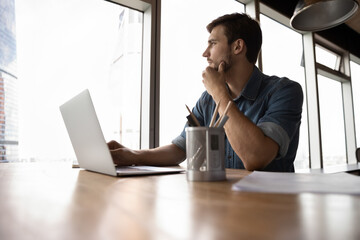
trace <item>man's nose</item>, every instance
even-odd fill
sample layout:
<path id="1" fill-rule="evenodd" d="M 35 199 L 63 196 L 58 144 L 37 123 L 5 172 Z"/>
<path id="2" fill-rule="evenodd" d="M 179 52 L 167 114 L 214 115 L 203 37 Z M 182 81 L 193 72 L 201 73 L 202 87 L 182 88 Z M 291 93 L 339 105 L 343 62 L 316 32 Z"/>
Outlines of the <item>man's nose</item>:
<path id="1" fill-rule="evenodd" d="M 207 48 L 203 53 L 202 56 L 205 57 L 209 57 L 209 53 Z"/>

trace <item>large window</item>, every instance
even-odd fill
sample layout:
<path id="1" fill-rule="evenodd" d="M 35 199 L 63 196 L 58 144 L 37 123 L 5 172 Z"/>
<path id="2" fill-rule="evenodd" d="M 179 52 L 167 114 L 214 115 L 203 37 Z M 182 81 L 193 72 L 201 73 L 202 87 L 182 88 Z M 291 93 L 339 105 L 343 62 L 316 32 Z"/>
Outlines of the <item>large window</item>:
<path id="1" fill-rule="evenodd" d="M 351 164 L 356 162 L 355 155 L 356 143 L 354 116 L 353 99 L 354 94 L 351 88 L 349 61 L 348 53 L 335 45 L 327 42 L 319 36 L 315 36 L 316 43 L 315 47 L 316 51 L 316 63 L 319 103 L 320 123 L 322 163 L 323 167 L 331 166 L 344 165 L 348 163 Z"/>
<path id="2" fill-rule="evenodd" d="M 202 71 L 207 67 L 207 60 L 201 56 L 206 48 L 209 34 L 206 29 L 206 25 L 219 16 L 235 12 L 244 12 L 244 6 L 235 0 L 224 0 L 220 1 L 216 0 L 186 0 L 182 1 L 174 0 L 162 0 L 161 31 L 161 57 L 160 122 L 160 145 L 169 144 L 174 138 L 180 134 L 185 124 L 188 113 L 185 107 L 185 104 L 192 108 L 201 94 L 205 89 L 202 83 Z"/>
<path id="3" fill-rule="evenodd" d="M 100 0 L 42 0 L 36 1 L 16 0 L 16 11 L 20 97 L 19 101 L 20 123 L 20 161 L 71 159 L 75 158 L 59 109 L 60 105 L 87 87 L 90 91 L 106 140 L 115 139 L 130 147 L 135 148 L 139 147 L 141 77 L 143 14 L 137 11 L 128 9 L 116 4 Z"/>
<path id="4" fill-rule="evenodd" d="M 262 14 L 261 13 L 260 19 L 263 35 L 262 57 L 263 61 L 263 72 L 268 75 L 275 75 L 281 77 L 286 77 L 301 84 L 304 95 L 302 118 L 300 129 L 300 136 L 298 150 L 294 164 L 296 169 L 303 169 L 309 167 L 309 157 L 308 134 L 306 95 L 304 69 L 301 65 L 302 53 L 303 50 L 302 45 L 302 35 L 279 23 Z"/>

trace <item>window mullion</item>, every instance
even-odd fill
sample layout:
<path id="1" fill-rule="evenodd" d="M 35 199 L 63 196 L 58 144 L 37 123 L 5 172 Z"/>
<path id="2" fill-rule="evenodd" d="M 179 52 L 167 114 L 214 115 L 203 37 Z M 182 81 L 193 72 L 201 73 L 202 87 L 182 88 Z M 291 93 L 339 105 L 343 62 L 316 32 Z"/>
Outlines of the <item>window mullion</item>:
<path id="1" fill-rule="evenodd" d="M 342 83 L 343 106 L 344 112 L 345 134 L 346 141 L 347 159 L 348 164 L 354 164 L 358 162 L 355 155 L 356 147 L 355 123 L 355 118 L 353 102 L 352 90 L 351 85 L 351 81 L 346 81 Z M 345 54 L 343 58 L 344 73 L 350 76 L 350 59 L 349 54 Z"/>
<path id="2" fill-rule="evenodd" d="M 317 75 L 315 55 L 315 45 L 313 35 L 312 33 L 305 33 L 303 36 L 305 68 L 307 96 L 308 105 L 308 113 L 309 135 L 310 162 L 310 167 L 314 169 L 322 168 L 323 164 L 322 161 L 321 138 L 320 120 L 319 109 L 319 99 L 317 85 Z"/>

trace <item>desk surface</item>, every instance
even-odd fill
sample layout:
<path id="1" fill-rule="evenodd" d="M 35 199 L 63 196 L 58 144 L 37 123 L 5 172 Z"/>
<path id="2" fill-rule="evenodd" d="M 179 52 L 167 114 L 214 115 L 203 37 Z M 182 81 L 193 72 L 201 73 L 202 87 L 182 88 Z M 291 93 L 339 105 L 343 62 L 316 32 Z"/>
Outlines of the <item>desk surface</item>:
<path id="1" fill-rule="evenodd" d="M 227 170 L 227 181 L 219 182 L 187 182 L 185 174 L 119 178 L 107 176 L 78 169 L 71 169 L 70 164 L 39 164 L 8 163 L 0 165 L 0 239 L 62 239 L 94 239 L 98 240 L 125 239 L 207 239 L 275 239 L 279 240 L 314 239 L 360 239 L 360 196 L 324 194 L 267 194 L 236 192 L 231 190 L 231 185 L 249 173 L 243 170 Z"/>

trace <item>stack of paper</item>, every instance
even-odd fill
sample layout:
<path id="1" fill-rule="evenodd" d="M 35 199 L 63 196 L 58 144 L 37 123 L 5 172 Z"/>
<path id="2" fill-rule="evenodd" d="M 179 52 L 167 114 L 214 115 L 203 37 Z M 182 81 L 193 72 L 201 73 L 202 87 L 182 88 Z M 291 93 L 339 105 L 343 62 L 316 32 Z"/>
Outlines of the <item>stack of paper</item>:
<path id="1" fill-rule="evenodd" d="M 360 177 L 346 173 L 322 174 L 324 173 L 311 173 L 307 174 L 301 173 L 289 173 L 267 172 L 255 171 L 234 184 L 232 188 L 237 191 L 258 192 L 293 194 L 294 193 L 326 193 L 351 194 L 360 195 Z"/>

